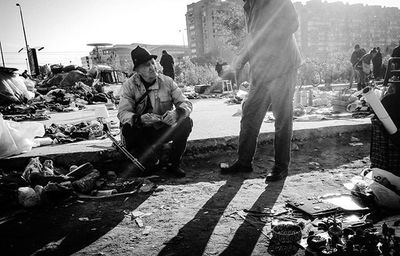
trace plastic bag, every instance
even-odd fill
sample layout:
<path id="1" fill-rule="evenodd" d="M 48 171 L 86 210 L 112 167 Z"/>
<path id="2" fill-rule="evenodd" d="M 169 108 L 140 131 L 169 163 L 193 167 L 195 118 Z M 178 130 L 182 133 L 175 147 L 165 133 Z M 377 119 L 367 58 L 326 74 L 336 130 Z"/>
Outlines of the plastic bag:
<path id="1" fill-rule="evenodd" d="M 15 143 L 13 137 L 12 137 L 7 125 L 3 118 L 2 114 L 0 114 L 0 159 L 17 153 L 18 151 L 17 145 Z"/>
<path id="2" fill-rule="evenodd" d="M 0 114 L 0 159 L 13 155 L 21 153 L 30 151 L 34 143 L 34 138 L 44 136 L 45 132 L 43 124 L 36 122 L 23 122 L 5 121 Z"/>
<path id="3" fill-rule="evenodd" d="M 352 178 L 351 183 L 344 184 L 346 188 L 359 193 L 364 194 L 365 191 L 370 191 L 374 195 L 376 204 L 380 206 L 389 208 L 394 209 L 400 209 L 400 195 L 394 191 L 398 192 L 400 187 L 400 177 L 396 176 L 391 173 L 381 169 L 377 168 L 367 169 L 359 176 Z"/>

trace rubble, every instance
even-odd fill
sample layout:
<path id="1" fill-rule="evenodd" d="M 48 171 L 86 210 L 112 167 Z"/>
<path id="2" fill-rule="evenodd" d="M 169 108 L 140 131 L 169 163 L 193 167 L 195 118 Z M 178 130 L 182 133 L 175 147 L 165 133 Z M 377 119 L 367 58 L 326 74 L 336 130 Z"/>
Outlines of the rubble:
<path id="1" fill-rule="evenodd" d="M 105 93 L 101 84 L 82 68 L 72 65 L 64 67 L 57 65 L 52 67 L 53 72 L 50 76 L 43 80 L 35 82 L 29 79 L 24 79 L 12 70 L 2 68 L 0 71 L 0 112 L 4 114 L 6 119 L 11 119 L 16 121 L 35 120 L 42 120 L 49 119 L 49 116 L 43 111 L 60 112 L 76 111 L 85 108 L 85 105 L 99 103 L 116 103 L 117 99 L 112 92 Z"/>

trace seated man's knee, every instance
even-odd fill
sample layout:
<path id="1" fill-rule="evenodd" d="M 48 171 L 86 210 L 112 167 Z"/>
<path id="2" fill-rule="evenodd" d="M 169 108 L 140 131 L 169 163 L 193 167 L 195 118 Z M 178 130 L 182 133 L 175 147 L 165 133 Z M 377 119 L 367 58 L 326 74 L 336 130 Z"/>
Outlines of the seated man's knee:
<path id="1" fill-rule="evenodd" d="M 183 119 L 179 125 L 182 132 L 186 134 L 190 134 L 192 130 L 193 124 L 193 122 L 191 118 L 189 117 L 185 117 L 187 118 Z"/>

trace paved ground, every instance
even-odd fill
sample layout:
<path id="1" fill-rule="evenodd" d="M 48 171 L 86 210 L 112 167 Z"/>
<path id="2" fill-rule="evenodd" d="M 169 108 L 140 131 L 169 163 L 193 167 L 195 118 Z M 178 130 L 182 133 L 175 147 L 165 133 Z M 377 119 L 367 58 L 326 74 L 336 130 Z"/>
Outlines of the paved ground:
<path id="1" fill-rule="evenodd" d="M 240 126 L 240 116 L 232 116 L 240 109 L 241 105 L 229 105 L 225 103 L 228 99 L 203 99 L 201 100 L 192 100 L 194 109 L 191 117 L 194 122 L 194 127 L 189 139 L 194 140 L 213 138 L 217 138 L 229 136 L 236 136 L 239 134 Z M 41 122 L 48 125 L 52 123 L 77 123 L 86 120 L 95 120 L 95 113 L 96 105 L 89 105 L 87 109 L 78 112 L 60 113 L 51 114 L 51 119 L 46 121 Z M 356 119 L 348 117 L 335 120 L 330 120 L 302 122 L 294 122 L 294 130 L 311 129 L 326 127 L 365 124 L 370 123 L 370 119 Z M 261 129 L 261 132 L 272 132 L 274 129 L 274 124 L 271 122 L 264 122 Z M 109 112 L 111 120 L 117 121 L 117 110 L 110 110 Z"/>

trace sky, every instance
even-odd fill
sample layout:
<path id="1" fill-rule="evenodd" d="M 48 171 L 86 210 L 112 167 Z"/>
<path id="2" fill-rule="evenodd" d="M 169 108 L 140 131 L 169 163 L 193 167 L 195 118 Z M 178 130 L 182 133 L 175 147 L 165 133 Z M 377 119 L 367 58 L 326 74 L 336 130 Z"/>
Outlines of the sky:
<path id="1" fill-rule="evenodd" d="M 16 5 L 17 1 L 21 5 L 28 43 L 29 47 L 45 47 L 38 53 L 39 65 L 61 63 L 65 65 L 70 63 L 80 65 L 80 57 L 88 55 L 91 48 L 85 44 L 93 43 L 129 44 L 133 43 L 156 44 L 173 44 L 178 45 L 187 44 L 185 15 L 188 5 L 198 0 L 67 0 L 0 0 L 0 38 L 6 66 L 19 68 L 21 72 L 26 68 L 26 51 L 17 52 L 25 45 L 19 9 Z M 376 5 L 400 7 L 400 0 L 343 0 L 342 2 Z M 327 0 L 333 2 L 338 0 Z"/>

